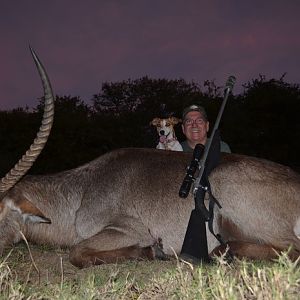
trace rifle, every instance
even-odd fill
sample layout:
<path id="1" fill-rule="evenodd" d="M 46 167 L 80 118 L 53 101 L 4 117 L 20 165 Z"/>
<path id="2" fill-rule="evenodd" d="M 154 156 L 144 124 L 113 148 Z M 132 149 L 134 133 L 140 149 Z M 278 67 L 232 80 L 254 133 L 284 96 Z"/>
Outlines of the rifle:
<path id="1" fill-rule="evenodd" d="M 195 204 L 195 209 L 192 210 L 180 255 L 182 258 L 196 262 L 210 262 L 208 251 L 206 229 L 206 222 L 209 222 L 209 228 L 213 235 L 221 242 L 222 241 L 219 235 L 215 235 L 212 229 L 213 213 L 213 207 L 215 203 L 221 208 L 217 200 L 210 194 L 210 185 L 208 180 L 208 176 L 213 168 L 214 168 L 218 165 L 220 158 L 220 136 L 218 128 L 229 94 L 232 90 L 236 79 L 234 76 L 230 76 L 227 81 L 224 92 L 224 98 L 216 120 L 212 132 L 211 137 L 208 141 L 206 146 L 199 144 L 196 145 L 193 153 L 193 158 L 188 168 L 184 179 L 179 191 L 179 196 L 185 199 L 188 195 L 192 184 L 194 181 L 193 193 Z M 204 203 L 204 199 L 206 191 L 209 191 L 213 205 L 210 204 L 210 210 L 207 209 Z M 199 172 L 196 178 L 193 176 L 198 168 Z"/>

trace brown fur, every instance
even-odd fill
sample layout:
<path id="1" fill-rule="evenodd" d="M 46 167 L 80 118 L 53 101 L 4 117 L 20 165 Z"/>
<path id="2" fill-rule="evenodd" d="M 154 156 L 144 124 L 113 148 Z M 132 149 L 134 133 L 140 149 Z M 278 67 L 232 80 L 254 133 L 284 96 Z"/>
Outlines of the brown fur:
<path id="1" fill-rule="evenodd" d="M 166 122 L 173 126 L 175 125 L 182 122 L 182 120 L 178 118 L 174 117 L 170 117 L 166 119 L 165 118 Z M 157 126 L 155 127 L 160 127 L 161 121 L 165 119 L 163 119 L 159 118 L 154 118 L 150 123 L 150 125 Z"/>
<path id="2" fill-rule="evenodd" d="M 220 233 L 223 239 L 227 241 L 228 239 L 233 240 L 243 241 L 244 240 L 248 240 L 248 239 L 234 222 L 228 219 L 221 216 L 220 216 L 218 220 L 218 222 L 220 229 Z"/>
<path id="3" fill-rule="evenodd" d="M 281 251 L 285 250 L 287 249 L 277 249 L 271 245 L 263 244 L 256 244 L 248 242 L 238 241 L 231 241 L 225 245 L 221 245 L 217 247 L 211 252 L 211 256 L 217 255 L 215 256 L 223 255 L 229 249 L 232 255 L 241 259 L 243 258 L 259 260 L 273 260 L 277 258 Z M 294 261 L 299 258 L 299 252 L 291 249 L 288 253 L 289 258 Z"/>
<path id="4" fill-rule="evenodd" d="M 26 199 L 46 218 L 51 219 L 51 224 L 25 222 L 7 207 L 0 224 L 0 237 L 8 237 L 0 246 L 8 244 L 12 240 L 17 241 L 18 232 L 13 224 L 19 223 L 29 239 L 37 243 L 46 243 L 71 247 L 70 258 L 73 263 L 79 266 L 86 266 L 92 263 L 112 262 L 122 259 L 163 257 L 163 253 L 171 256 L 174 251 L 179 254 L 194 201 L 191 194 L 187 199 L 179 198 L 178 191 L 183 179 L 186 166 L 191 161 L 191 154 L 150 149 L 121 149 L 106 154 L 91 162 L 76 169 L 49 176 L 28 176 L 7 193 L 2 202 L 4 206 L 12 199 L 18 204 L 22 206 L 19 199 Z M 210 177 L 213 193 L 222 206 L 221 210 L 216 209 L 216 232 L 220 232 L 237 255 L 253 258 L 274 257 L 272 248 L 283 250 L 293 245 L 296 255 L 300 249 L 300 242 L 294 232 L 295 225 L 300 215 L 300 182 L 299 175 L 288 168 L 267 161 L 240 155 L 229 154 L 224 156 L 220 165 L 213 172 Z M 218 243 L 208 231 L 209 252 L 218 247 Z M 25 210 L 36 211 L 27 204 L 22 204 Z M 156 250 L 155 245 L 161 239 L 163 245 Z M 156 172 L 152 172 L 155 165 Z"/>
<path id="5" fill-rule="evenodd" d="M 28 169 L 29 154 L 0 181 L 0 254 L 7 245 L 21 240 L 20 229 L 32 242 L 71 247 L 70 258 L 75 265 L 83 267 L 93 264 L 113 262 L 125 259 L 163 258 L 167 254 L 179 253 L 181 248 L 191 211 L 195 204 L 192 196 L 184 200 L 179 198 L 178 189 L 182 182 L 185 169 L 191 159 L 191 154 L 181 152 L 181 147 L 176 152 L 147 149 L 122 149 L 108 153 L 95 160 L 76 169 L 49 176 L 27 176 L 15 185 Z M 268 161 L 239 155 L 226 155 L 210 177 L 213 193 L 222 206 L 221 210 L 216 209 L 214 226 L 225 237 L 232 252 L 238 256 L 259 259 L 269 259 L 275 256 L 273 249 L 285 250 L 292 246 L 293 251 L 291 256 L 295 259 L 300 255 L 300 176 L 288 168 Z M 42 139 L 30 148 L 30 159 L 38 155 L 34 148 L 42 149 L 41 145 L 45 145 L 44 133 L 49 134 L 52 122 L 54 98 L 45 71 L 34 53 L 33 53 L 44 87 L 44 95 L 48 106 L 46 110 L 43 129 Z M 216 254 L 225 250 L 208 231 L 207 237 L 209 250 Z M 172 125 L 179 121 L 171 118 L 167 121 Z M 152 123 L 157 126 L 160 119 L 154 119 Z"/>
<path id="6" fill-rule="evenodd" d="M 29 201 L 28 200 L 23 198 L 23 199 L 17 202 L 16 203 L 16 207 L 17 205 L 24 214 L 29 214 L 41 217 L 42 218 L 46 219 L 46 218 L 40 210 Z M 50 219 L 49 222 L 51 223 Z"/>
<path id="7" fill-rule="evenodd" d="M 86 249 L 76 256 L 75 252 L 71 252 L 70 258 L 70 262 L 76 266 L 80 268 L 87 267 L 93 265 L 98 265 L 102 264 L 123 262 L 124 260 L 141 259 L 146 259 L 150 260 L 154 259 L 154 251 L 152 247 L 148 246 L 143 248 L 136 245 L 131 246 L 109 251 L 99 251 L 92 249 Z"/>

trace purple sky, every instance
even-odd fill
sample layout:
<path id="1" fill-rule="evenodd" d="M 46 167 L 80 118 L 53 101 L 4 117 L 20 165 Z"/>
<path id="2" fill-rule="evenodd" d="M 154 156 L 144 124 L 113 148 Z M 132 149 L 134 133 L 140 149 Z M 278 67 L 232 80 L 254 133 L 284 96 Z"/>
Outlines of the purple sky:
<path id="1" fill-rule="evenodd" d="M 146 75 L 155 78 L 160 78 L 193 80 L 202 85 L 205 79 L 215 79 L 218 85 L 223 85 L 229 75 L 234 74 L 237 78 L 235 92 L 242 92 L 241 85 L 261 74 L 278 79 L 286 71 L 286 81 L 293 83 L 300 83 L 300 1 L 296 0 L 277 1 L 247 0 L 212 0 L 208 1 L 188 0 L 55 0 L 48 1 L 34 0 L 19 1 L 13 0 L 2 0 L 0 8 L 0 34 L 1 38 L 0 57 L 0 109 L 9 109 L 23 106 L 35 107 L 42 93 L 39 79 L 28 49 L 29 43 L 35 49 L 47 70 L 56 94 L 78 96 L 90 103 L 93 94 L 98 93 L 103 81 L 116 81 L 139 78 Z"/>

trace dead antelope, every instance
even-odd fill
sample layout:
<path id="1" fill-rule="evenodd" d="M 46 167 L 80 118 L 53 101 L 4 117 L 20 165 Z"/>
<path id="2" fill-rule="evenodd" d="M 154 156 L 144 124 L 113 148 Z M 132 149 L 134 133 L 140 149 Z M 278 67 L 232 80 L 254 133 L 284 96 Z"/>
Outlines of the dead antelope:
<path id="1" fill-rule="evenodd" d="M 191 157 L 189 153 L 155 150 L 157 149 L 120 149 L 106 154 L 93 161 L 75 169 L 48 176 L 27 176 L 17 183 L 17 179 L 25 173 L 18 166 L 13 169 L 1 185 L 0 224 L 0 249 L 21 240 L 20 230 L 31 242 L 70 247 L 70 262 L 79 267 L 86 267 L 91 265 L 121 261 L 125 259 L 149 259 L 160 258 L 180 251 L 191 211 L 194 205 L 193 197 L 184 200 L 178 197 L 178 190 Z M 292 246 L 291 257 L 298 258 L 300 251 L 300 176 L 287 167 L 265 160 L 240 155 L 228 154 L 223 156 L 220 166 L 211 174 L 210 179 L 213 192 L 223 208 L 215 212 L 214 226 L 215 232 L 220 232 L 235 255 L 257 259 L 268 259 L 276 257 L 274 250 L 285 250 Z M 38 64 L 44 85 L 46 98 L 53 100 L 50 84 L 41 65 Z M 208 231 L 208 245 L 210 253 L 218 253 L 221 248 L 218 242 Z"/>

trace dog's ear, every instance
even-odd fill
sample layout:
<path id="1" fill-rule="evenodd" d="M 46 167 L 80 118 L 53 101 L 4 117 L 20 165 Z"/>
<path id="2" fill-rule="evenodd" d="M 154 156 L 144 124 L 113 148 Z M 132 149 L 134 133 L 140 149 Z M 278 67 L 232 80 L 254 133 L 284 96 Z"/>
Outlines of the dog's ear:
<path id="1" fill-rule="evenodd" d="M 174 125 L 175 125 L 182 122 L 182 120 L 176 117 L 173 117 L 173 116 L 169 118 L 170 122 Z"/>
<path id="2" fill-rule="evenodd" d="M 161 119 L 159 118 L 154 118 L 150 123 L 150 125 L 157 126 L 159 124 L 160 124 Z"/>

